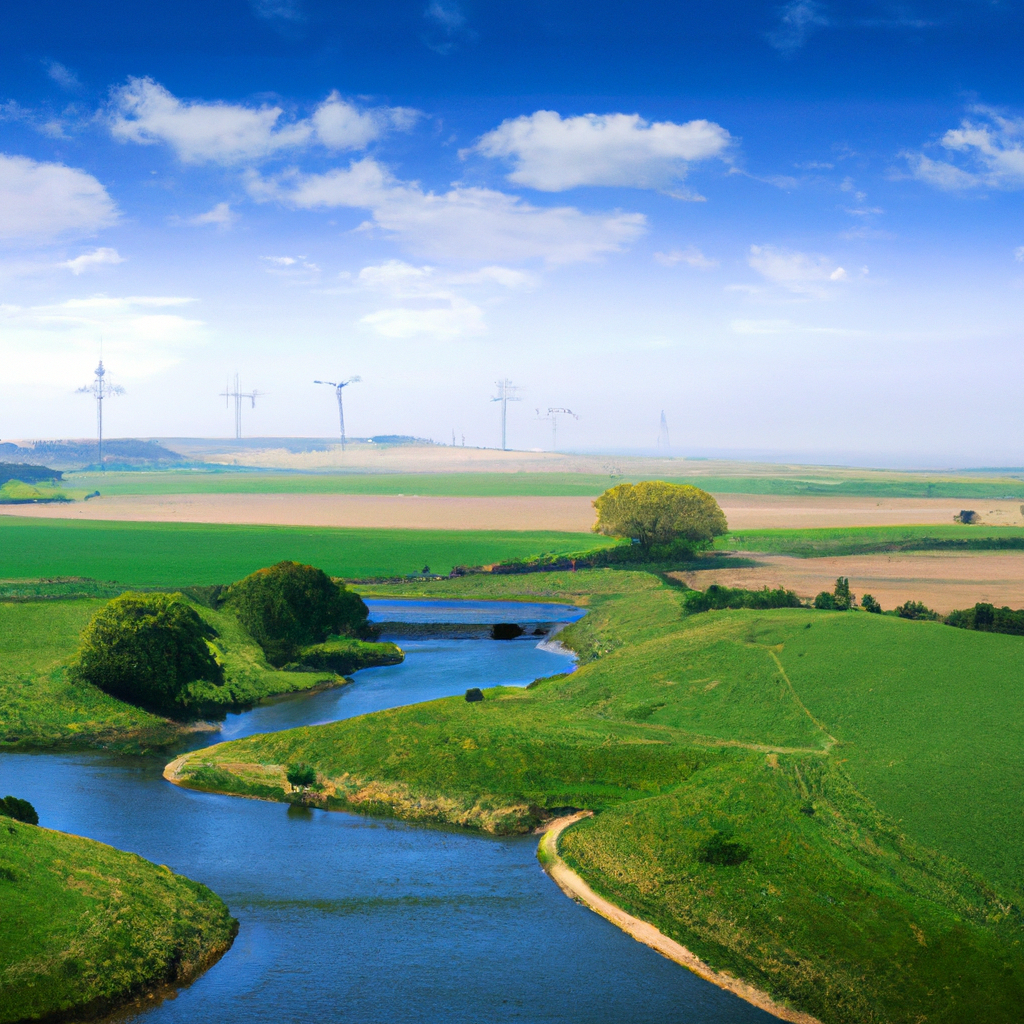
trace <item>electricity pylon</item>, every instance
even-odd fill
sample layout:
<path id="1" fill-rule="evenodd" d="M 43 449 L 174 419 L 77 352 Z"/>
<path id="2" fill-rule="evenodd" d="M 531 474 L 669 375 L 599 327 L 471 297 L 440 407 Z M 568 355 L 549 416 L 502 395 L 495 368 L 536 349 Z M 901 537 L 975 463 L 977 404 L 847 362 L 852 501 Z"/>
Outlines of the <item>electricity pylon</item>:
<path id="1" fill-rule="evenodd" d="M 340 434 L 342 450 L 345 451 L 346 447 L 346 438 L 343 405 L 343 389 L 348 386 L 357 382 L 361 382 L 361 377 L 355 376 L 339 383 L 317 380 L 314 383 L 331 386 L 335 388 L 339 411 L 340 427 Z"/>
<path id="2" fill-rule="evenodd" d="M 507 402 L 512 401 L 521 401 L 522 399 L 515 394 L 523 388 L 514 385 L 506 378 L 495 382 L 498 389 L 498 396 L 492 397 L 491 402 L 501 402 L 501 420 L 502 450 L 507 450 L 506 438 L 507 418 Z"/>
<path id="3" fill-rule="evenodd" d="M 90 393 L 96 398 L 97 417 L 98 459 L 101 471 L 103 471 L 103 402 L 106 397 L 123 394 L 124 390 L 123 386 L 108 383 L 105 378 L 106 372 L 101 358 L 95 373 L 95 379 L 92 384 L 78 388 L 76 393 Z"/>
<path id="4" fill-rule="evenodd" d="M 571 410 L 567 408 L 552 408 L 548 407 L 547 415 L 541 416 L 540 409 L 536 409 L 537 418 L 543 420 L 550 420 L 552 425 L 552 451 L 557 453 L 557 419 L 558 415 L 567 415 L 572 417 L 578 421 L 580 417 Z"/>
<path id="5" fill-rule="evenodd" d="M 236 441 L 242 438 L 242 399 L 250 399 L 252 408 L 255 409 L 255 398 L 263 394 L 257 390 L 245 393 L 240 391 L 239 376 L 236 372 L 234 376 L 234 385 L 232 390 L 230 383 L 226 385 L 226 390 L 222 395 L 226 401 L 226 409 L 229 404 L 229 399 L 234 399 L 235 432 Z"/>

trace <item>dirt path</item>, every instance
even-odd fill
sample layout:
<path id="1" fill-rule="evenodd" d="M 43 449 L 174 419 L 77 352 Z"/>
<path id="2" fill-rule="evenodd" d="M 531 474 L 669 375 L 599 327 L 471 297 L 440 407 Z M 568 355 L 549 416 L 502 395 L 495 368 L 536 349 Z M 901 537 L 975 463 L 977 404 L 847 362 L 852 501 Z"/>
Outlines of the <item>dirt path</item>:
<path id="1" fill-rule="evenodd" d="M 683 946 L 662 933 L 651 925 L 630 915 L 595 893 L 584 880 L 567 866 L 557 853 L 558 839 L 565 829 L 591 812 L 582 812 L 551 821 L 540 842 L 539 855 L 545 870 L 566 894 L 602 916 L 637 940 L 649 946 L 667 958 L 685 967 L 702 978 L 736 995 L 751 1004 L 783 1020 L 797 1024 L 820 1024 L 815 1017 L 777 1004 L 765 993 L 726 973 L 716 971 Z"/>

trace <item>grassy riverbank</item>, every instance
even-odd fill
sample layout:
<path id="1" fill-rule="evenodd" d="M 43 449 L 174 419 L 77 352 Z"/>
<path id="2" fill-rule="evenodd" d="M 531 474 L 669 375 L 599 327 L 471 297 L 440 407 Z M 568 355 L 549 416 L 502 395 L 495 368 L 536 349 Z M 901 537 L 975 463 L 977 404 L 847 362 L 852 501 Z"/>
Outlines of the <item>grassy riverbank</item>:
<path id="1" fill-rule="evenodd" d="M 120 1004 L 158 985 L 186 982 L 212 964 L 231 945 L 237 926 L 223 902 L 209 889 L 139 857 L 99 843 L 0 817 L 0 905 L 3 909 L 0 931 L 0 1024 L 38 1018 L 50 1020 L 78 1019 Z"/>
<path id="2" fill-rule="evenodd" d="M 105 602 L 100 599 L 47 599 L 0 602 L 0 749 L 99 746 L 133 750 L 163 747 L 181 737 L 191 726 L 167 719 L 116 699 L 88 683 L 74 681 L 69 670 L 83 628 Z M 200 714 L 217 717 L 234 708 L 253 705 L 270 696 L 340 684 L 344 681 L 334 670 L 282 671 L 271 668 L 262 651 L 233 615 L 194 604 L 197 612 L 218 632 L 214 644 L 225 671 L 225 684 L 193 683 Z M 371 664 L 386 664 L 401 660 L 401 651 L 391 643 L 382 645 L 343 641 L 344 657 L 336 655 L 341 671 L 351 672 Z"/>
<path id="3" fill-rule="evenodd" d="M 294 800 L 284 777 L 286 766 L 302 759 L 317 767 L 323 805 L 466 825 L 498 832 L 521 831 L 563 806 L 600 812 L 564 834 L 562 855 L 598 893 L 652 923 L 718 969 L 726 969 L 828 1023 L 1018 1021 L 1024 1002 L 1024 958 L 1019 885 L 1024 834 L 1024 795 L 1016 744 L 1024 716 L 1017 693 L 1021 640 L 884 617 L 793 609 L 681 615 L 679 594 L 650 574 L 600 571 L 404 584 L 386 592 L 405 595 L 569 599 L 589 606 L 591 613 L 561 636 L 581 654 L 577 673 L 539 682 L 528 690 L 494 689 L 477 705 L 455 698 L 327 725 L 226 743 L 188 756 L 174 768 L 186 786 Z M 716 863 L 713 849 L 733 850 L 737 863 Z"/>

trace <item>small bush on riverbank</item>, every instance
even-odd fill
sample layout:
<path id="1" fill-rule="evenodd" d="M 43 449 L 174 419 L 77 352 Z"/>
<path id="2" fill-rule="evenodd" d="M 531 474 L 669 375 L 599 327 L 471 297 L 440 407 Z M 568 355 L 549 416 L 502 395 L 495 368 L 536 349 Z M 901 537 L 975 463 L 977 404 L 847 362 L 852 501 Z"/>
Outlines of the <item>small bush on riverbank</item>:
<path id="1" fill-rule="evenodd" d="M 223 680 L 223 669 L 216 659 L 208 642 L 216 633 L 179 594 L 143 594 L 128 592 L 110 601 L 96 614 L 83 633 L 73 673 L 78 680 L 90 683 L 109 694 L 129 703 L 167 713 L 184 710 L 188 702 L 185 695 L 188 685 L 202 679 L 219 685 Z"/>

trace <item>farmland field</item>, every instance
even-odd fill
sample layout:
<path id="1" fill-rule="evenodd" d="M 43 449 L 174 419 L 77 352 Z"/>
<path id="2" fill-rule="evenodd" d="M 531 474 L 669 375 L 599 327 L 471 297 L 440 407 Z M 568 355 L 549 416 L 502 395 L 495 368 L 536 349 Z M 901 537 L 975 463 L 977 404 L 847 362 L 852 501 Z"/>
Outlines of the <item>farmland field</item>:
<path id="1" fill-rule="evenodd" d="M 1020 879 L 1024 868 L 1024 784 L 1018 743 L 1024 721 L 1018 686 L 1024 640 L 887 617 L 797 609 L 680 615 L 679 595 L 650 574 L 598 571 L 376 586 L 377 594 L 574 599 L 589 606 L 589 614 L 562 635 L 580 656 L 581 669 L 522 690 L 495 688 L 477 705 L 453 698 L 331 724 L 241 740 L 195 752 L 176 768 L 179 780 L 193 787 L 288 800 L 282 766 L 307 760 L 319 770 L 326 806 L 466 823 L 501 832 L 531 828 L 543 808 L 583 807 L 600 813 L 563 834 L 561 853 L 598 893 L 655 925 L 705 959 L 827 1022 L 1017 1021 L 1024 996 Z M 717 862 L 702 852 L 715 837 L 741 852 L 736 862 Z"/>
<path id="2" fill-rule="evenodd" d="M 539 531 L 496 532 L 327 529 L 302 527 L 213 525 L 162 523 L 81 522 L 0 516 L 0 579 L 81 576 L 140 586 L 185 586 L 229 583 L 276 561 L 293 560 L 314 565 L 333 575 L 354 578 L 415 574 L 427 564 L 434 573 L 448 573 L 454 565 L 479 565 L 548 552 L 574 552 L 605 546 L 612 542 L 592 534 Z"/>

